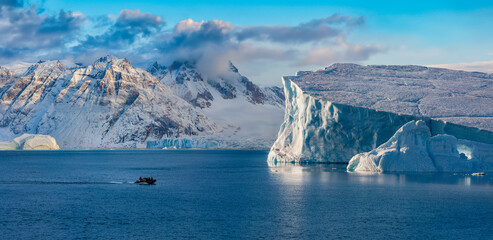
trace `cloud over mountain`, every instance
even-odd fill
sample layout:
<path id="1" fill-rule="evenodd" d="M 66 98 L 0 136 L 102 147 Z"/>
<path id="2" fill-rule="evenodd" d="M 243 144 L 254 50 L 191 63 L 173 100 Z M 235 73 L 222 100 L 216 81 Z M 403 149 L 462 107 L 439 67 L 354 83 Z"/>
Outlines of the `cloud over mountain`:
<path id="1" fill-rule="evenodd" d="M 157 60 L 169 65 L 172 61 L 194 61 L 200 66 L 218 71 L 217 66 L 226 66 L 225 62 L 229 61 L 254 63 L 258 61 L 272 61 L 283 62 L 286 66 L 313 65 L 325 65 L 339 61 L 362 61 L 383 50 L 377 46 L 346 42 L 346 38 L 353 29 L 364 25 L 364 18 L 334 14 L 325 18 L 314 19 L 294 26 L 280 25 L 237 26 L 231 23 L 216 19 L 208 21 L 182 20 L 170 28 L 165 28 L 167 22 L 160 16 L 135 10 L 122 10 L 117 17 L 110 15 L 94 18 L 86 18 L 82 13 L 61 11 L 53 16 L 38 10 L 35 6 L 23 7 L 23 1 L 2 0 L 0 19 L 4 24 L 0 24 L 0 32 L 5 33 L 0 40 L 0 65 L 15 60 L 23 60 L 26 56 L 49 59 L 70 58 L 84 63 L 104 54 L 112 54 L 128 58 L 135 63 Z"/>
<path id="2" fill-rule="evenodd" d="M 145 38 L 150 36 L 161 28 L 165 22 L 161 17 L 147 13 L 143 13 L 139 10 L 122 10 L 113 25 L 103 34 L 94 36 L 90 35 L 76 47 L 81 51 L 85 50 L 87 48 L 96 48 L 101 49 L 116 50 L 120 48 L 127 48 L 140 38 Z"/>
<path id="3" fill-rule="evenodd" d="M 163 33 L 153 41 L 155 47 L 174 59 L 190 58 L 197 61 L 205 60 L 209 64 L 219 61 L 233 60 L 240 61 L 252 61 L 262 59 L 292 61 L 296 65 L 328 64 L 333 61 L 352 60 L 357 61 L 366 60 L 372 55 L 383 50 L 375 46 L 368 46 L 347 43 L 344 39 L 351 29 L 363 25 L 365 20 L 361 17 L 344 16 L 335 14 L 326 18 L 316 19 L 294 26 L 286 26 L 282 25 L 276 26 L 236 26 L 231 23 L 219 20 L 203 21 L 199 22 L 189 19 L 179 22 L 170 33 Z M 327 43 L 323 48 L 316 47 L 320 42 Z"/>

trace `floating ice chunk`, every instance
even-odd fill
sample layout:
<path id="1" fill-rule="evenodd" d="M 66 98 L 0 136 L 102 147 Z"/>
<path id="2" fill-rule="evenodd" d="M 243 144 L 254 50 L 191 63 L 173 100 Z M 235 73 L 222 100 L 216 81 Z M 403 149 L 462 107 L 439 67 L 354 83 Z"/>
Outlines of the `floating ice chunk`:
<path id="1" fill-rule="evenodd" d="M 52 137 L 47 135 L 29 134 L 24 134 L 14 139 L 11 143 L 0 143 L 0 150 L 58 150 L 60 149 L 56 142 L 56 140 Z"/>
<path id="2" fill-rule="evenodd" d="M 434 171 L 436 170 L 432 160 L 429 155 L 427 149 L 427 141 L 431 135 L 429 129 L 423 121 L 411 121 L 403 126 L 385 143 L 370 152 L 358 154 L 351 159 L 347 168 L 348 171 L 363 172 L 405 171 Z"/>
<path id="3" fill-rule="evenodd" d="M 482 176 L 487 175 L 483 172 L 475 172 L 477 173 L 472 173 L 472 176 Z"/>
<path id="4" fill-rule="evenodd" d="M 463 140 L 459 140 L 453 136 L 444 134 L 431 137 L 430 130 L 424 121 L 419 120 L 417 121 L 411 121 L 400 128 L 388 141 L 372 151 L 358 154 L 351 159 L 347 167 L 347 172 L 368 172 L 372 173 L 387 172 L 468 172 L 481 170 L 484 171 L 493 171 L 493 150 L 485 150 L 492 149 L 492 145 Z M 479 156 L 470 158 L 464 154 L 460 154 L 458 150 L 458 146 L 469 149 L 469 156 Z"/>

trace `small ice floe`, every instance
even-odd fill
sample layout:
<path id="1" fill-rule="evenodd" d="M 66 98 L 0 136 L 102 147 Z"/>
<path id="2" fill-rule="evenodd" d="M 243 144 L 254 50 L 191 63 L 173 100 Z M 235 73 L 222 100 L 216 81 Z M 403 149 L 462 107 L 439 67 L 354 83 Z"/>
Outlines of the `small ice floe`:
<path id="1" fill-rule="evenodd" d="M 482 176 L 487 175 L 483 172 L 476 172 L 471 174 L 473 175 L 471 176 Z"/>

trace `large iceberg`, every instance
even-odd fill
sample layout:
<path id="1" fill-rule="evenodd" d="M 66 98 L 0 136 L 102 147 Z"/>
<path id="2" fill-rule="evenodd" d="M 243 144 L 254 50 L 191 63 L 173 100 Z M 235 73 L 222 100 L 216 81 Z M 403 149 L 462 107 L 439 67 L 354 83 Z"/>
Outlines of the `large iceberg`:
<path id="1" fill-rule="evenodd" d="M 411 121 L 422 120 L 430 131 L 431 136 L 446 134 L 462 141 L 458 148 L 488 149 L 489 144 L 493 144 L 493 97 L 491 93 L 493 86 L 493 76 L 486 74 L 416 66 L 363 66 L 352 64 L 335 64 L 323 70 L 312 72 L 298 72 L 296 76 L 282 78 L 285 94 L 285 116 L 276 141 L 271 148 L 268 158 L 269 163 L 320 162 L 339 162 L 346 163 L 357 154 L 370 151 L 385 143 L 405 124 Z M 484 151 L 476 151 L 476 155 L 482 155 L 486 158 L 491 156 Z"/>
<path id="2" fill-rule="evenodd" d="M 57 144 L 55 139 L 49 135 L 29 134 L 23 134 L 10 142 L 0 142 L 0 150 L 60 150 L 60 148 Z"/>
<path id="3" fill-rule="evenodd" d="M 487 144 L 476 143 L 469 141 L 460 140 L 450 135 L 439 135 L 432 137 L 430 130 L 423 120 L 409 122 L 401 127 L 388 141 L 372 151 L 358 154 L 351 159 L 347 167 L 347 171 L 352 172 L 368 172 L 372 173 L 385 172 L 433 172 L 437 171 L 446 172 L 493 171 L 493 145 L 486 146 Z"/>

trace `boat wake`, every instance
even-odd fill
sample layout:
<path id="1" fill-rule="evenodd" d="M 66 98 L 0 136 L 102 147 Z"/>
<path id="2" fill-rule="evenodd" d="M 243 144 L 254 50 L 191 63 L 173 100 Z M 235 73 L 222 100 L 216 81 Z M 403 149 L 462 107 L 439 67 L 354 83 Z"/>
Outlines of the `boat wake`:
<path id="1" fill-rule="evenodd" d="M 115 184 L 135 184 L 132 182 L 123 182 L 117 181 L 103 182 L 99 182 L 79 181 L 19 181 L 15 182 L 5 181 L 0 181 L 0 184 L 23 184 L 21 185 L 30 184 L 34 184 L 34 185 L 38 184 L 42 185 L 44 184 L 51 185 L 49 184 L 72 185 L 94 185 Z"/>
<path id="2" fill-rule="evenodd" d="M 110 182 L 110 184 L 134 184 L 134 182 L 119 182 L 114 181 Z"/>

